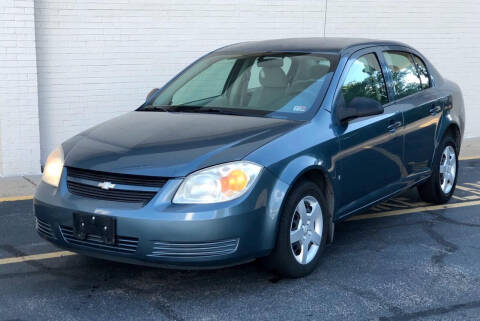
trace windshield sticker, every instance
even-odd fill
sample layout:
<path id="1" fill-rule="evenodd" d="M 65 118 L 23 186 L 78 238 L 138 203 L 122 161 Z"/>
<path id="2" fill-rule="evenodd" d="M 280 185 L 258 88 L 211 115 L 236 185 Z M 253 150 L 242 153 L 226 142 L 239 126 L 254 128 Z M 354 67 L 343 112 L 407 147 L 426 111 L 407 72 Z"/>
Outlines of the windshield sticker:
<path id="1" fill-rule="evenodd" d="M 297 105 L 293 107 L 293 111 L 296 112 L 305 112 L 307 109 L 307 107 L 302 105 Z"/>

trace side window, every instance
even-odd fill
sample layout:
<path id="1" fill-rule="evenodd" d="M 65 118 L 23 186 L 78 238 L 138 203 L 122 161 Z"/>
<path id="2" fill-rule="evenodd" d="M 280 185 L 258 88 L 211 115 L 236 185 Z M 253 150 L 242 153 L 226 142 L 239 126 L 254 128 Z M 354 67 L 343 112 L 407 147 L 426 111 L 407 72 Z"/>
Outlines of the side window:
<path id="1" fill-rule="evenodd" d="M 416 64 L 418 72 L 419 73 L 422 87 L 422 89 L 425 89 L 430 87 L 430 78 L 426 66 L 422 60 L 417 56 L 416 55 L 412 55 Z"/>
<path id="2" fill-rule="evenodd" d="M 205 69 L 187 82 L 183 87 L 176 91 L 172 98 L 172 104 L 174 105 L 187 104 L 191 102 L 200 100 L 221 95 L 226 82 L 235 62 L 235 59 L 224 59 L 214 63 Z"/>
<path id="3" fill-rule="evenodd" d="M 388 51 L 384 53 L 387 64 L 392 73 L 394 84 L 395 93 L 397 99 L 416 93 L 422 89 L 421 81 L 411 57 L 410 53 L 398 51 Z"/>
<path id="4" fill-rule="evenodd" d="M 342 87 L 341 92 L 345 101 L 345 105 L 348 106 L 352 99 L 356 97 L 365 97 L 374 99 L 383 104 L 388 102 L 387 92 L 384 78 L 377 58 L 374 53 L 370 53 L 356 59 L 350 68 L 348 72 Z"/>

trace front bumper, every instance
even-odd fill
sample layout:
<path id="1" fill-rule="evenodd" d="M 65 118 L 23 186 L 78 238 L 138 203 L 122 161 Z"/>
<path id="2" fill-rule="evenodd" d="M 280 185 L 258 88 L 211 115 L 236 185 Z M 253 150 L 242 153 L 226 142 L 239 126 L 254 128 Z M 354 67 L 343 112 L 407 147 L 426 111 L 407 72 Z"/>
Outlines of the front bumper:
<path id="1" fill-rule="evenodd" d="M 37 230 L 41 236 L 60 247 L 87 255 L 123 262 L 179 268 L 202 268 L 226 266 L 244 262 L 267 254 L 274 247 L 278 213 L 285 192 L 288 186 L 275 178 L 268 170 L 264 170 L 261 176 L 252 190 L 238 199 L 224 203 L 187 205 L 172 204 L 171 199 L 182 180 L 178 179 L 171 179 L 146 206 L 81 197 L 69 193 L 64 172 L 58 189 L 42 182 L 38 187 L 34 200 L 34 211 L 37 222 Z M 74 212 L 101 215 L 107 215 L 116 217 L 116 229 L 117 239 L 115 245 L 107 245 L 94 236 L 82 241 L 72 236 L 73 216 Z"/>

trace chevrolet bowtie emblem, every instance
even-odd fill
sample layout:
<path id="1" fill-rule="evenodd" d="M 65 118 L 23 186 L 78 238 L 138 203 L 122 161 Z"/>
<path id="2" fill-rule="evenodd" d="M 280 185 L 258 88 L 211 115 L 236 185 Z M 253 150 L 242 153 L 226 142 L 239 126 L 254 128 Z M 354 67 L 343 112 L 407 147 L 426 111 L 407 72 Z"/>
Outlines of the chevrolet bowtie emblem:
<path id="1" fill-rule="evenodd" d="M 105 190 L 114 189 L 116 185 L 111 183 L 112 182 L 102 182 L 104 183 L 99 183 L 98 186 L 99 187 Z"/>

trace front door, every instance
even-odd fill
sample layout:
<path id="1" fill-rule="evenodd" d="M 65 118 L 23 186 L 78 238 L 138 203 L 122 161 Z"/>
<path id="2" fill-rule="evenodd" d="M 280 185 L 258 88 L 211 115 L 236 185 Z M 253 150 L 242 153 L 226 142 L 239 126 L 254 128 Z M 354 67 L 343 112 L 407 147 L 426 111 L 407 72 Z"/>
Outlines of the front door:
<path id="1" fill-rule="evenodd" d="M 384 76 L 376 52 L 365 52 L 361 51 L 351 58 L 345 69 L 347 71 L 340 80 L 341 87 L 337 91 L 335 108 L 345 107 L 356 108 L 348 104 L 356 97 L 366 97 L 375 99 L 384 106 L 383 114 L 354 119 L 340 125 L 339 138 L 341 151 L 338 156 L 338 178 L 341 188 L 341 192 L 339 208 L 339 215 L 344 216 L 390 194 L 399 189 L 399 184 L 405 173 L 403 158 L 403 138 L 401 132 L 403 125 L 403 114 L 390 101 Z"/>

